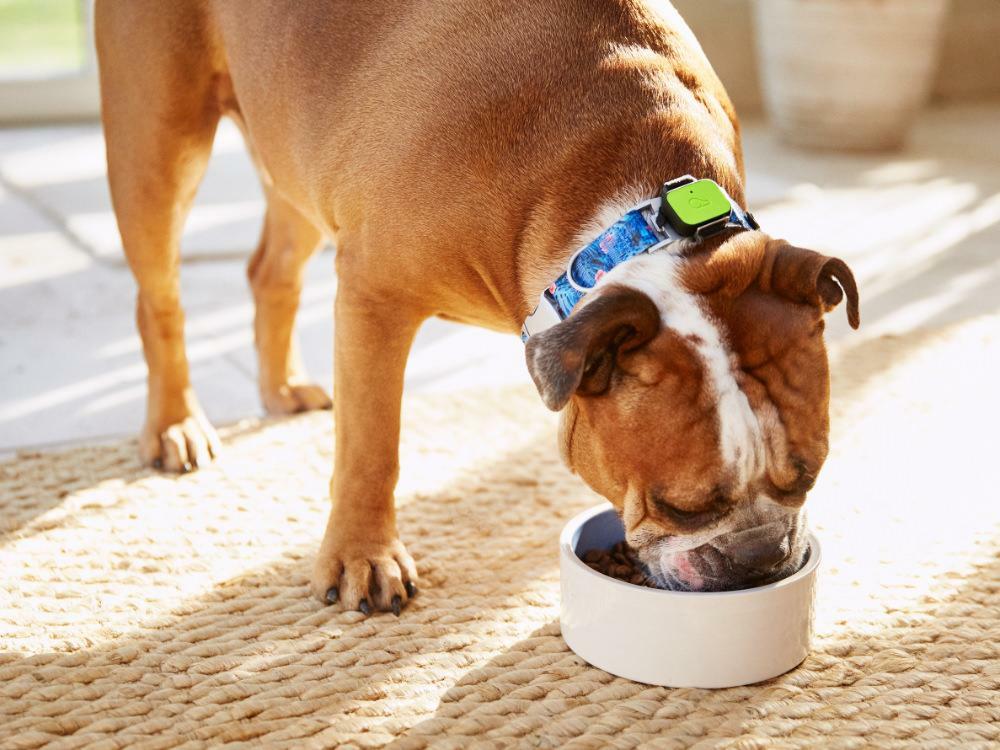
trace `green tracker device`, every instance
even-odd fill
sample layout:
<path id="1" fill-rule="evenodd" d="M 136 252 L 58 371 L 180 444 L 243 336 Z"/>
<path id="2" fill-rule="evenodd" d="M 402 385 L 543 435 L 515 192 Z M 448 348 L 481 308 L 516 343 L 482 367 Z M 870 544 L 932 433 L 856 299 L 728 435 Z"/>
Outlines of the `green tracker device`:
<path id="1" fill-rule="evenodd" d="M 661 220 L 665 220 L 682 235 L 689 237 L 699 233 L 700 229 L 706 229 L 715 224 L 724 225 L 728 218 L 732 209 L 732 204 L 719 185 L 709 179 L 698 179 L 676 187 L 674 183 L 667 183 L 663 188 L 661 207 Z"/>

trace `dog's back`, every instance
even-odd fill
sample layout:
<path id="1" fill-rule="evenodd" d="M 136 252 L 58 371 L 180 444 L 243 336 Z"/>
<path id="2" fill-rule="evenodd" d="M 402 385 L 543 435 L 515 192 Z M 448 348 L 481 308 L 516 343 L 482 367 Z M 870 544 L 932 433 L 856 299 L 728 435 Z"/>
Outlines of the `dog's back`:
<path id="1" fill-rule="evenodd" d="M 645 171 L 654 182 L 667 172 L 679 141 L 689 140 L 695 153 L 740 154 L 729 100 L 689 31 L 669 4 L 644 5 L 617 0 L 538 0 L 534 2 L 329 2 L 293 0 L 184 0 L 176 3 L 98 3 L 98 34 L 103 47 L 124 45 L 133 61 L 154 58 L 154 65 L 137 65 L 149 88 L 164 86 L 243 120 L 254 153 L 279 190 L 318 221 L 333 229 L 357 227 L 374 205 L 405 213 L 413 234 L 436 234 L 436 226 L 461 224 L 487 238 L 520 219 L 525 206 L 550 189 L 593 192 L 595 174 L 601 174 L 602 189 L 627 188 Z M 742 164 L 706 164 L 703 173 L 716 177 L 739 200 Z M 680 112 L 669 144 L 662 143 L 662 120 Z M 491 226 L 467 227 L 483 206 L 490 206 Z M 703 101 L 703 121 L 689 123 L 693 98 Z M 430 207 L 435 215 L 435 228 L 419 224 Z M 726 148 L 701 149 L 702 141 L 720 139 Z M 160 49 L 173 57 L 169 65 L 160 61 Z M 438 250 L 449 238 L 435 237 Z"/>

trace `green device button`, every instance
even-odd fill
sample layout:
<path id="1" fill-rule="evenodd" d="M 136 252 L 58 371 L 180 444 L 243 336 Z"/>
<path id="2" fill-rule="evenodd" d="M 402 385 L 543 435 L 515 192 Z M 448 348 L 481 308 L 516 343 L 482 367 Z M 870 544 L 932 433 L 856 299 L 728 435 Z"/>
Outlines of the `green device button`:
<path id="1" fill-rule="evenodd" d="M 730 202 L 718 185 L 712 180 L 702 179 L 667 192 L 663 202 L 663 210 L 672 226 L 682 234 L 689 236 L 694 234 L 698 228 L 729 215 L 731 211 Z"/>

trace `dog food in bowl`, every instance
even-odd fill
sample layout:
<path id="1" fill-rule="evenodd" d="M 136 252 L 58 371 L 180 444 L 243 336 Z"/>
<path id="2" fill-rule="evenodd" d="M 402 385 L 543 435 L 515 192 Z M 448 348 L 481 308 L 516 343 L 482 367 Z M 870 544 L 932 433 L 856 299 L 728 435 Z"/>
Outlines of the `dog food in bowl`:
<path id="1" fill-rule="evenodd" d="M 625 549 L 623 524 L 610 504 L 603 503 L 569 520 L 560 537 L 561 632 L 565 641 L 576 654 L 595 667 L 638 682 L 675 687 L 719 688 L 750 684 L 774 677 L 798 665 L 807 656 L 812 633 L 816 573 L 820 562 L 820 546 L 814 535 L 810 534 L 807 559 L 799 571 L 779 581 L 755 588 L 718 592 L 669 591 L 649 586 Z"/>
<path id="2" fill-rule="evenodd" d="M 582 560 L 592 569 L 606 576 L 630 583 L 634 585 L 658 588 L 655 582 L 649 579 L 643 570 L 641 565 L 625 542 L 617 542 L 611 549 L 592 549 L 584 553 Z"/>

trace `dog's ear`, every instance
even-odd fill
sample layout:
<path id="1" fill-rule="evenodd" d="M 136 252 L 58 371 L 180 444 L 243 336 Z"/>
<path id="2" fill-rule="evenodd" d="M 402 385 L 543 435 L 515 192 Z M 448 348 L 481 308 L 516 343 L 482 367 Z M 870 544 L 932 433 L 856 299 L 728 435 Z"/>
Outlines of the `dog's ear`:
<path id="1" fill-rule="evenodd" d="M 654 336 L 661 326 L 659 312 L 652 300 L 642 292 L 622 285 L 608 285 L 566 320 L 529 338 L 525 350 L 528 369 L 546 406 L 553 411 L 561 410 L 575 392 L 590 395 L 602 394 L 609 386 L 617 355 L 640 347 Z"/>
<path id="2" fill-rule="evenodd" d="M 770 240 L 765 249 L 757 282 L 763 291 L 776 293 L 794 302 L 815 305 L 824 312 L 829 312 L 846 297 L 848 320 L 852 328 L 858 329 L 860 322 L 858 289 L 852 272 L 844 261 L 801 248 L 795 247 L 784 241 Z"/>

